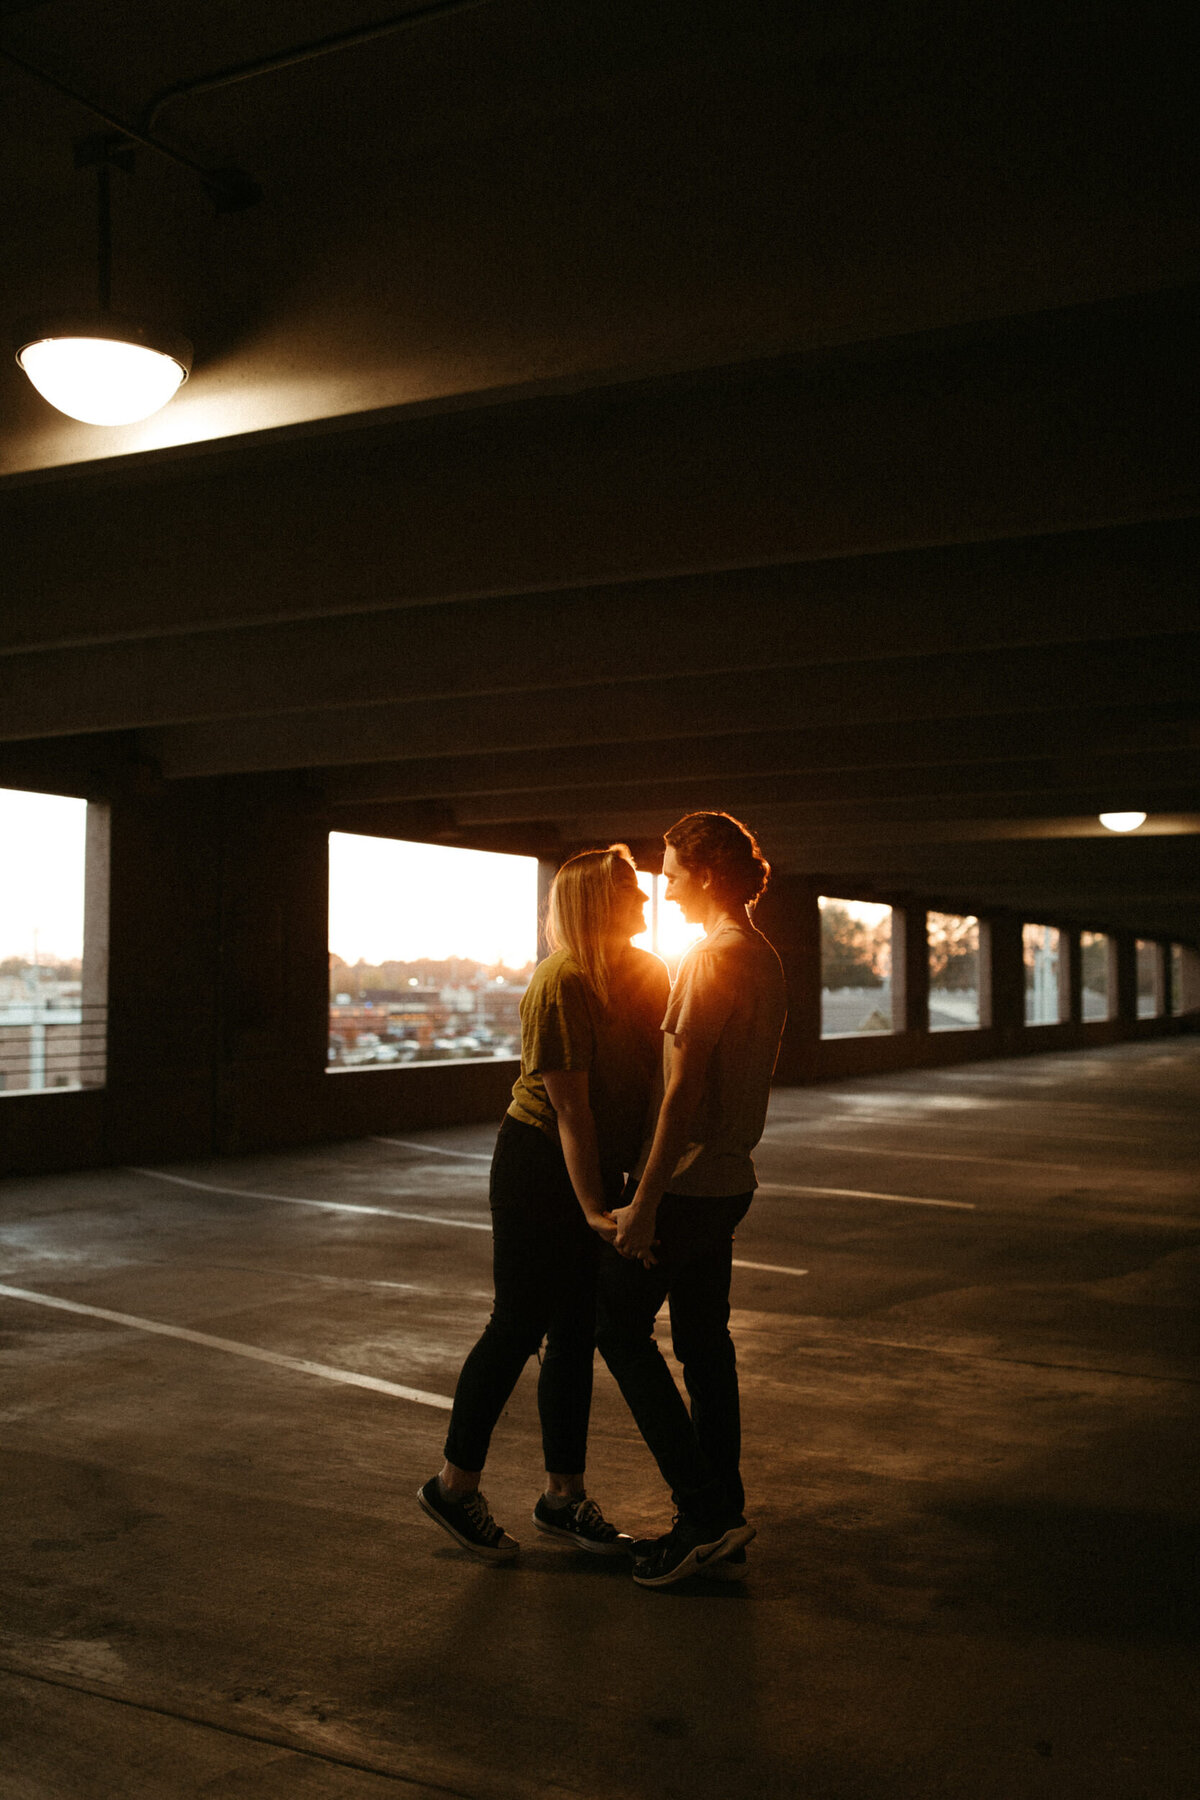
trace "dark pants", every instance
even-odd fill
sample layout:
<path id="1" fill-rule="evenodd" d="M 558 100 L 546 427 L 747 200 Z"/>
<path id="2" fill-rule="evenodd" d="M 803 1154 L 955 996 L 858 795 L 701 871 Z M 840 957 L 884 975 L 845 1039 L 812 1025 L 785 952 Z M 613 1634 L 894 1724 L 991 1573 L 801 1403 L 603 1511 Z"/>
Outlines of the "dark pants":
<path id="1" fill-rule="evenodd" d="M 648 1269 L 606 1247 L 602 1250 L 598 1304 L 598 1345 L 681 1512 L 696 1523 L 726 1525 L 744 1514 L 744 1492 L 740 1476 L 740 1404 L 735 1352 L 728 1328 L 733 1235 L 753 1196 L 699 1197 L 664 1194 L 657 1217 L 657 1263 Z M 669 1301 L 672 1341 L 690 1400 L 690 1415 L 653 1338 L 654 1320 L 665 1298 Z"/>
<path id="2" fill-rule="evenodd" d="M 600 1240 L 587 1224 L 573 1190 L 560 1147 L 538 1129 L 506 1115 L 501 1126 L 491 1168 L 490 1195 L 493 1229 L 494 1308 L 490 1321 L 463 1366 L 458 1380 L 444 1453 L 449 1462 L 469 1472 L 484 1468 L 492 1432 L 528 1359 L 546 1342 L 537 1389 L 546 1470 L 559 1475 L 584 1471 L 594 1360 L 596 1273 Z"/>

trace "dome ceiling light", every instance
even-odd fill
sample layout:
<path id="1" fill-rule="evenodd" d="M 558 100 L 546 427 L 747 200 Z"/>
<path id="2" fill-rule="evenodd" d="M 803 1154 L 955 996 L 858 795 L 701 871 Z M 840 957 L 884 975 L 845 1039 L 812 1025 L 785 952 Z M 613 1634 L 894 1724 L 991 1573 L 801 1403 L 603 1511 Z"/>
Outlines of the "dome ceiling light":
<path id="1" fill-rule="evenodd" d="M 7 44 L 0 44 L 0 57 L 87 111 L 106 125 L 108 135 L 89 138 L 76 146 L 76 167 L 96 166 L 98 179 L 100 305 L 95 315 L 36 322 L 17 337 L 16 360 L 40 394 L 62 413 L 87 423 L 110 426 L 139 422 L 166 405 L 190 374 L 192 346 L 178 334 L 111 314 L 109 305 L 110 247 L 109 170 L 115 166 L 130 171 L 135 143 L 165 158 L 196 176 L 218 212 L 235 212 L 254 205 L 263 197 L 255 178 L 236 167 L 206 167 L 155 134 L 158 117 L 165 107 L 189 97 L 276 73 L 299 64 L 369 43 L 447 15 L 487 4 L 489 0 L 426 0 L 402 13 L 174 84 L 157 93 L 136 124 L 120 118 Z"/>
<path id="2" fill-rule="evenodd" d="M 1110 831 L 1117 833 L 1128 833 L 1136 830 L 1145 823 L 1148 814 L 1138 811 L 1106 812 L 1098 815 L 1100 824 Z"/>
<path id="3" fill-rule="evenodd" d="M 163 408 L 191 373 L 192 347 L 184 337 L 111 313 L 111 168 L 132 169 L 133 146 L 119 137 L 103 136 L 86 140 L 76 147 L 76 166 L 95 165 L 97 176 L 97 243 L 98 303 L 95 313 L 41 320 L 19 333 L 16 360 L 39 393 L 61 413 L 88 424 L 111 427 L 139 422 Z"/>
<path id="4" fill-rule="evenodd" d="M 100 426 L 119 426 L 143 420 L 162 408 L 176 393 L 190 372 L 192 353 L 188 340 L 156 332 L 135 322 L 100 313 L 94 317 L 45 322 L 17 351 L 16 360 L 39 393 L 57 410 L 79 421 Z"/>

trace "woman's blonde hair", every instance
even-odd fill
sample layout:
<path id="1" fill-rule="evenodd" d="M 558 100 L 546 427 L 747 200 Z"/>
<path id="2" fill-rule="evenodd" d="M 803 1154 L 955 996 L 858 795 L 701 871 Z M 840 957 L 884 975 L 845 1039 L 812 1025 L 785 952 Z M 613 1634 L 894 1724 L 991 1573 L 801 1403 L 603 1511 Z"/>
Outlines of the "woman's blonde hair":
<path id="1" fill-rule="evenodd" d="M 623 862 L 637 875 L 631 852 L 625 844 L 613 844 L 605 850 L 586 851 L 572 857 L 560 867 L 551 886 L 546 920 L 547 936 L 552 949 L 568 951 L 603 1004 L 608 1004 L 611 954 L 613 947 L 613 919 L 618 893 L 615 870 Z"/>

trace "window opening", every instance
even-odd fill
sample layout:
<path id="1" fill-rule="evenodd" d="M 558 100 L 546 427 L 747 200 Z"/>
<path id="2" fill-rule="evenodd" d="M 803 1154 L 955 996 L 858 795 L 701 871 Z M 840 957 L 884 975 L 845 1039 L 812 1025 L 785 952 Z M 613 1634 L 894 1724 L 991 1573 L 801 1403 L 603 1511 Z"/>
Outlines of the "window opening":
<path id="1" fill-rule="evenodd" d="M 329 1011 L 328 1070 L 337 1072 L 442 1061 L 518 1057 L 520 1049 L 519 1003 L 537 962 L 537 859 L 344 833 L 329 834 Z"/>
<path id="2" fill-rule="evenodd" d="M 1111 941 L 1107 933 L 1081 932 L 1082 1006 L 1083 1021 L 1107 1020 L 1113 1015 L 1113 996 L 1111 976 Z"/>
<path id="3" fill-rule="evenodd" d="M 0 789 L 0 1064 L 0 1091 L 9 1096 L 102 1086 L 105 1080 L 107 997 L 107 809 L 74 797 Z"/>
<path id="4" fill-rule="evenodd" d="M 927 916 L 930 985 L 928 1018 L 930 1031 L 977 1029 L 981 1026 L 979 965 L 980 933 L 976 916 L 931 912 Z"/>
<path id="5" fill-rule="evenodd" d="M 1024 962 L 1025 1022 L 1028 1026 L 1060 1023 L 1061 938 L 1059 930 L 1050 926 L 1035 924 L 1024 924 L 1022 931 Z"/>
<path id="6" fill-rule="evenodd" d="M 1174 1017 L 1183 1014 L 1183 945 L 1174 942 L 1169 948 L 1169 984 L 1170 1012 Z"/>
<path id="7" fill-rule="evenodd" d="M 1159 1013 L 1159 947 L 1155 941 L 1136 940 L 1137 996 L 1137 1018 L 1155 1018 Z"/>
<path id="8" fill-rule="evenodd" d="M 827 1038 L 891 1033 L 894 1029 L 892 998 L 892 908 L 882 904 L 820 895 L 821 953 L 821 1037 Z"/>

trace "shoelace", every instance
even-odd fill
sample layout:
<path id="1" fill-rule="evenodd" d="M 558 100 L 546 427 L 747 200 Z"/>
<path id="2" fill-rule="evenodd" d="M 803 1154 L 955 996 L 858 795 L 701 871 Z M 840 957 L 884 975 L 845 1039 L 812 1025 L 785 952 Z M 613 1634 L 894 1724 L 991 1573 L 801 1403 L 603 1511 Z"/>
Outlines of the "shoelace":
<path id="1" fill-rule="evenodd" d="M 484 1496 L 477 1490 L 462 1501 L 463 1510 L 479 1532 L 483 1535 L 500 1536 L 500 1529 L 491 1516 Z"/>
<path id="2" fill-rule="evenodd" d="M 577 1507 L 571 1508 L 578 1523 L 595 1531 L 610 1530 L 595 1500 L 588 1498 L 580 1502 Z"/>

